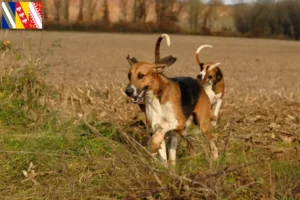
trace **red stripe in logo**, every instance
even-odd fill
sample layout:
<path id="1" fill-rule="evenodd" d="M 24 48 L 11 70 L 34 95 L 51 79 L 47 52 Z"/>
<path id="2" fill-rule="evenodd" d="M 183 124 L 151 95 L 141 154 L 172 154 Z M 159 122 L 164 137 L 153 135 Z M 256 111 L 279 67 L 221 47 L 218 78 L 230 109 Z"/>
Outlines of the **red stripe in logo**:
<path id="1" fill-rule="evenodd" d="M 29 19 L 25 16 L 27 15 L 25 14 L 23 9 L 20 3 L 21 2 L 16 2 L 16 11 L 25 29 L 31 28 L 30 27 Z"/>

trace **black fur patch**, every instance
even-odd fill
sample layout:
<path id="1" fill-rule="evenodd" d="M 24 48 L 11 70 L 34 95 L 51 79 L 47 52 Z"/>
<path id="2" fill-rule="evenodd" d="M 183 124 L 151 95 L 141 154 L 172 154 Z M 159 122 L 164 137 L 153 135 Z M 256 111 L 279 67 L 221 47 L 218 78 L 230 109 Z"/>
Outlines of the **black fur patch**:
<path id="1" fill-rule="evenodd" d="M 146 107 L 145 104 L 138 104 L 141 110 L 144 112 L 146 111 Z"/>
<path id="2" fill-rule="evenodd" d="M 200 71 L 204 70 L 203 69 L 204 63 L 200 63 L 199 67 L 200 65 Z"/>
<path id="3" fill-rule="evenodd" d="M 219 67 L 215 68 L 217 69 L 216 76 L 217 82 L 221 81 L 221 80 L 223 76 L 221 69 Z"/>
<path id="4" fill-rule="evenodd" d="M 186 118 L 187 118 L 192 114 L 194 109 L 196 105 L 201 92 L 201 87 L 198 85 L 197 80 L 189 77 L 175 77 L 170 79 L 175 82 L 179 85 L 181 93 L 181 104 L 182 110 Z"/>

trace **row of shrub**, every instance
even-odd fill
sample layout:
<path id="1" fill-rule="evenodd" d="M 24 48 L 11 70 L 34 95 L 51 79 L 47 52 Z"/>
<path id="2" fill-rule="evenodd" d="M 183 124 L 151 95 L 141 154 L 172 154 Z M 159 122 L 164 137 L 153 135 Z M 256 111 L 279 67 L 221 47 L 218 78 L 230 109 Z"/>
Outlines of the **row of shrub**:
<path id="1" fill-rule="evenodd" d="M 181 33 L 182 29 L 177 25 L 171 22 L 166 21 L 159 24 L 158 25 L 152 22 L 147 22 L 145 23 L 141 22 L 137 23 L 133 23 L 126 21 L 121 21 L 114 23 L 103 23 L 102 21 L 88 22 L 59 23 L 54 21 L 49 21 L 44 23 L 44 29 L 46 30 L 69 31 L 90 31 L 113 32 L 132 32 L 143 33 L 141 32 L 150 33 L 162 32 L 175 33 Z"/>

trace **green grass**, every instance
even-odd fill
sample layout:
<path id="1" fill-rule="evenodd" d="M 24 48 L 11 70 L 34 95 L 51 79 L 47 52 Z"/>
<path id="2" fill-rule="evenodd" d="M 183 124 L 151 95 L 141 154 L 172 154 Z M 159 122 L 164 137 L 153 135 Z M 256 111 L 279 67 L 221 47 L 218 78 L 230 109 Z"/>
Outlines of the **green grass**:
<path id="1" fill-rule="evenodd" d="M 0 115 L 1 124 L 0 145 L 0 177 L 0 192 L 3 198 L 22 199 L 60 199 L 65 198 L 72 199 L 104 197 L 115 199 L 146 193 L 138 190 L 132 192 L 130 188 L 153 188 L 153 196 L 164 198 L 174 197 L 179 198 L 189 194 L 179 189 L 179 183 L 162 168 L 152 163 L 149 157 L 145 164 L 137 151 L 133 149 L 124 136 L 118 125 L 89 119 L 89 123 L 102 135 L 95 134 L 84 121 L 77 121 L 71 118 L 62 117 L 60 113 L 44 113 L 44 117 L 36 119 L 30 115 L 30 110 L 21 110 L 18 103 L 7 106 L 7 101 L 0 103 L 1 110 Z M 294 199 L 300 176 L 300 170 L 299 163 L 295 163 L 291 160 L 274 159 L 265 163 L 261 162 L 247 166 L 259 158 L 268 157 L 269 153 L 255 148 L 249 150 L 247 142 L 233 142 L 217 161 L 210 164 L 204 153 L 199 153 L 196 157 L 185 159 L 188 155 L 185 150 L 183 140 L 179 146 L 176 172 L 190 178 L 209 176 L 208 178 L 198 180 L 208 188 L 213 188 L 215 195 L 207 193 L 209 198 L 232 199 L 250 199 L 259 194 L 268 194 L 267 190 L 272 184 L 276 187 L 275 197 L 279 199 Z M 40 174 L 32 180 L 25 181 L 26 177 L 22 174 L 22 170 L 26 170 L 31 162 L 36 166 L 35 173 L 45 172 L 50 174 Z M 158 175 L 167 190 L 154 193 L 156 188 L 160 188 L 155 179 L 149 172 L 148 167 L 158 170 Z M 203 138 L 198 138 L 198 152 L 203 152 Z M 267 163 L 270 163 L 271 171 L 267 171 Z M 45 111 L 41 110 L 35 110 L 36 114 Z M 282 142 L 277 142 L 277 146 L 282 146 Z M 213 174 L 223 170 L 218 176 Z M 144 184 L 138 182 L 138 176 Z M 191 188 L 199 188 L 190 184 Z M 271 184 L 269 172 L 271 176 L 272 182 Z"/>
<path id="2" fill-rule="evenodd" d="M 107 180 L 101 173 L 107 174 L 106 170 L 110 169 L 110 162 L 105 163 L 106 159 L 110 159 L 113 152 L 111 145 L 106 143 L 102 137 L 96 137 L 87 133 L 82 124 L 78 126 L 74 126 L 70 123 L 68 123 L 69 128 L 66 132 L 62 131 L 58 131 L 57 127 L 48 128 L 40 132 L 40 128 L 34 129 L 26 133 L 13 132 L 5 133 L 0 135 L 0 144 L 1 148 L 0 153 L 1 158 L 0 163 L 2 167 L 0 171 L 1 177 L 0 183 L 1 187 L 1 191 L 16 189 L 6 194 L 11 195 L 24 195 L 24 197 L 34 195 L 33 197 L 41 197 L 38 193 L 38 188 L 46 189 L 47 185 L 51 185 L 58 190 L 66 191 L 72 187 L 80 188 L 84 188 L 87 183 L 83 183 L 75 186 L 80 179 L 84 179 L 84 171 L 89 171 L 92 177 L 87 180 L 88 184 L 94 187 L 99 187 L 104 186 Z M 22 183 L 25 178 L 22 173 L 22 170 L 26 170 L 31 162 L 36 166 L 35 172 L 47 172 L 52 171 L 54 174 L 39 176 L 35 179 L 39 183 L 37 185 L 30 181 Z M 45 191 L 44 195 L 51 194 L 51 191 Z M 56 130 L 51 133 L 48 130 Z M 64 124 L 65 128 L 68 125 Z"/>

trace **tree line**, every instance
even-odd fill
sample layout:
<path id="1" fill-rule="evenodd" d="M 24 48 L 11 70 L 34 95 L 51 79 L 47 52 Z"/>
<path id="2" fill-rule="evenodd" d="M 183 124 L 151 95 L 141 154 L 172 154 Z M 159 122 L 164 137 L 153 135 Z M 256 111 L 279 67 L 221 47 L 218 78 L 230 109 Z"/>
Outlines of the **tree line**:
<path id="1" fill-rule="evenodd" d="M 285 37 L 295 39 L 300 39 L 300 0 L 259 0 L 253 4 L 244 4 L 240 2 L 235 5 L 234 12 L 234 18 L 236 29 L 239 33 L 248 35 L 254 37 Z"/>
<path id="2" fill-rule="evenodd" d="M 110 17 L 109 0 L 79 0 L 78 13 L 75 21 L 68 23 L 70 19 L 70 0 L 43 0 L 46 1 L 53 1 L 53 6 L 48 7 L 49 4 L 44 4 L 44 17 L 46 29 L 70 29 L 75 30 L 77 29 L 107 31 L 130 32 L 165 32 L 203 34 L 208 35 L 215 34 L 211 27 L 212 23 L 217 23 L 215 19 L 217 18 L 220 7 L 224 7 L 223 0 L 210 0 L 204 4 L 201 0 L 119 0 L 118 4 L 120 12 L 118 22 L 111 22 Z M 250 4 L 243 3 L 243 0 L 236 0 L 236 4 L 231 6 L 234 29 L 226 33 L 228 35 L 237 36 L 260 37 L 279 37 L 296 39 L 300 39 L 300 0 L 258 0 L 254 3 Z M 186 13 L 188 17 L 188 28 L 182 28 L 179 17 L 181 13 Z M 95 19 L 95 13 L 100 11 L 96 7 L 101 7 L 101 19 Z M 155 20 L 150 21 L 146 19 L 151 11 L 155 16 Z M 48 19 L 50 13 L 55 16 L 53 21 Z"/>

